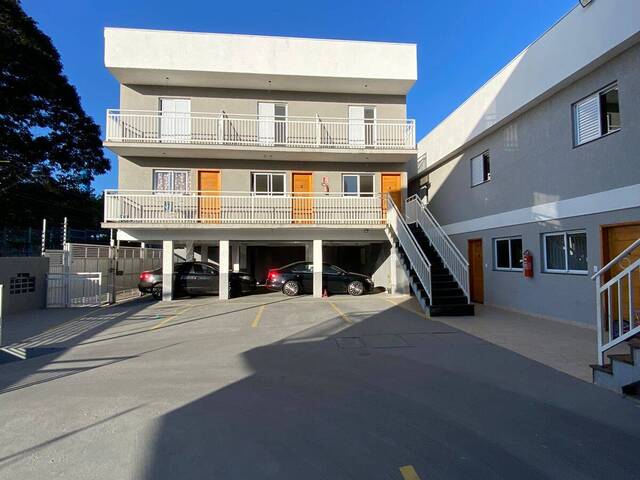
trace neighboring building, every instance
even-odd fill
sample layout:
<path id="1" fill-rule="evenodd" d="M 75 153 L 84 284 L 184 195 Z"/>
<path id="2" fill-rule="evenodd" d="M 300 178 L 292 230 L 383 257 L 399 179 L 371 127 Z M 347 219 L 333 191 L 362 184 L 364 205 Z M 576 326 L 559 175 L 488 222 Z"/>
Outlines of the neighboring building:
<path id="1" fill-rule="evenodd" d="M 184 248 L 185 256 L 220 261 L 220 282 L 226 282 L 229 268 L 250 270 L 258 280 L 264 280 L 268 268 L 302 260 L 335 263 L 346 269 L 372 275 L 377 286 L 402 289 L 402 280 L 386 232 L 387 191 L 401 209 L 407 192 L 406 162 L 416 159 L 415 122 L 406 118 L 406 95 L 417 78 L 416 45 L 404 44 L 106 28 L 105 33 L 105 64 L 120 83 L 120 106 L 108 111 L 105 145 L 118 155 L 119 189 L 105 192 L 105 228 L 118 228 L 118 239 L 163 243 L 166 275 L 171 275 L 170 251 Z M 316 267 L 314 295 L 322 295 L 319 271 Z M 171 298 L 170 282 L 164 281 L 165 298 Z"/>
<path id="2" fill-rule="evenodd" d="M 429 209 L 470 262 L 471 300 L 533 314 L 594 326 L 596 318 L 595 282 L 590 277 L 640 236 L 640 22 L 640 3 L 636 0 L 595 0 L 587 8 L 576 7 L 477 91 L 418 144 L 418 161 L 409 168 L 411 191 L 425 197 Z M 533 258 L 533 278 L 526 278 L 523 273 L 523 252 L 528 250 Z M 640 281 L 634 283 L 631 316 L 640 312 Z M 629 304 L 625 297 L 623 318 L 628 322 L 627 308 Z M 619 272 L 627 264 L 613 268 L 609 275 Z"/>

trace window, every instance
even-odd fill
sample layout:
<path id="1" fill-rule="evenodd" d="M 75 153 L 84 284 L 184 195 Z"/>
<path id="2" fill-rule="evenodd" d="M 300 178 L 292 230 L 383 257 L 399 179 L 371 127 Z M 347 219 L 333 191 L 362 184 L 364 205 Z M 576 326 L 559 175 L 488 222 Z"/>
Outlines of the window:
<path id="1" fill-rule="evenodd" d="M 587 248 L 586 231 L 572 232 L 550 233 L 543 235 L 544 263 L 544 270 L 548 272 L 557 273 L 587 273 L 588 269 L 587 260 Z"/>
<path id="2" fill-rule="evenodd" d="M 512 238 L 502 238 L 494 240 L 494 248 L 495 268 L 496 270 L 519 271 L 523 269 L 522 246 L 522 237 L 514 237 Z"/>
<path id="3" fill-rule="evenodd" d="M 372 197 L 374 193 L 374 174 L 343 174 L 343 193 L 345 196 L 349 196 Z"/>
<path id="4" fill-rule="evenodd" d="M 308 273 L 312 272 L 313 268 L 311 267 L 313 267 L 312 263 L 304 262 L 305 263 L 300 263 L 293 266 L 292 265 L 291 272 L 294 273 Z"/>
<path id="5" fill-rule="evenodd" d="M 574 145 L 578 146 L 618 130 L 621 128 L 621 120 L 619 106 L 618 84 L 606 88 L 578 102 L 573 106 L 574 118 Z"/>
<path id="6" fill-rule="evenodd" d="M 252 190 L 255 195 L 269 195 L 273 196 L 275 195 L 280 196 L 285 194 L 285 173 L 258 172 L 260 173 L 252 173 Z"/>
<path id="7" fill-rule="evenodd" d="M 491 179 L 490 166 L 490 157 L 488 152 L 484 152 L 484 153 L 475 157 L 471 159 L 471 187 L 481 184 L 490 180 Z"/>
<path id="8" fill-rule="evenodd" d="M 189 172 L 185 170 L 154 170 L 153 175 L 153 189 L 156 191 L 166 193 L 184 193 L 190 190 Z"/>
<path id="9" fill-rule="evenodd" d="M 323 267 L 323 274 L 334 275 L 341 275 L 342 271 L 337 267 L 328 264 L 324 264 Z"/>

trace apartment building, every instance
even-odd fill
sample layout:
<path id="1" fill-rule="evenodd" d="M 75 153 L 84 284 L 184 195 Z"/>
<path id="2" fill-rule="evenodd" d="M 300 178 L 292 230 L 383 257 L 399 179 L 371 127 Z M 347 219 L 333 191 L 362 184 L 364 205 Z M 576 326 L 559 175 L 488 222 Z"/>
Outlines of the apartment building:
<path id="1" fill-rule="evenodd" d="M 388 209 L 403 209 L 407 190 L 406 163 L 416 159 L 415 122 L 406 118 L 406 96 L 417 78 L 416 45 L 384 43 L 107 28 L 105 32 L 105 65 L 120 84 L 120 105 L 108 111 L 105 146 L 118 155 L 118 189 L 106 191 L 104 227 L 117 229 L 118 239 L 164 244 L 164 276 L 172 277 L 171 253 L 181 248 L 187 257 L 220 263 L 220 298 L 227 297 L 228 270 L 248 270 L 263 281 L 268 269 L 301 260 L 314 261 L 314 295 L 321 296 L 322 262 L 334 263 L 345 269 L 371 275 L 376 285 L 400 291 L 408 287 L 386 233 Z M 164 281 L 164 298 L 172 298 L 172 282 Z"/>
<path id="2" fill-rule="evenodd" d="M 634 0 L 594 1 L 585 8 L 578 5 L 478 90 L 418 143 L 418 160 L 410 170 L 411 193 L 416 193 L 470 263 L 469 279 L 471 300 L 532 314 L 594 326 L 597 318 L 606 317 L 602 336 L 613 338 L 640 326 L 640 272 L 637 266 L 640 250 L 627 251 L 640 236 L 640 18 L 640 3 Z M 595 279 L 591 277 L 613 260 L 617 260 Z M 596 296 L 596 281 L 605 286 Z"/>

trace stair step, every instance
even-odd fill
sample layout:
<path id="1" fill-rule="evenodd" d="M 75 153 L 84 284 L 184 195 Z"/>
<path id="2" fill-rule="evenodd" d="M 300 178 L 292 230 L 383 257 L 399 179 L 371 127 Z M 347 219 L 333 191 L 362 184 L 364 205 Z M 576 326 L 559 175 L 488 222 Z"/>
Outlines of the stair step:
<path id="1" fill-rule="evenodd" d="M 457 305 L 466 304 L 467 300 L 465 296 L 441 296 L 439 297 L 435 295 L 434 296 L 432 304 L 435 305 Z"/>
<path id="2" fill-rule="evenodd" d="M 630 365 L 634 365 L 633 356 L 630 354 L 609 354 L 611 355 L 607 355 L 607 356 L 610 360 L 625 363 Z"/>
<path id="3" fill-rule="evenodd" d="M 436 287 L 432 287 L 434 297 L 453 297 L 464 296 L 463 292 L 458 286 L 448 288 Z"/>
<path id="4" fill-rule="evenodd" d="M 429 307 L 429 315 L 433 317 L 442 316 L 474 316 L 474 304 L 457 304 L 455 305 L 433 305 Z"/>
<path id="5" fill-rule="evenodd" d="M 612 375 L 613 372 L 612 365 L 610 364 L 601 365 L 597 364 L 591 364 L 590 367 L 593 371 L 600 371 L 610 375 Z"/>

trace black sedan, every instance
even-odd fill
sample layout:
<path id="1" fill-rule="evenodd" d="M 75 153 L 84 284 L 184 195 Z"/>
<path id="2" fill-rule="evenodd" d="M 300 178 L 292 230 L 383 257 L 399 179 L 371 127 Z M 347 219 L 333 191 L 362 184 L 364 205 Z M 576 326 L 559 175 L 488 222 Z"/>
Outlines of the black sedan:
<path id="1" fill-rule="evenodd" d="M 183 262 L 174 264 L 174 295 L 214 295 L 219 293 L 219 270 L 217 265 L 201 262 Z M 151 271 L 145 271 L 140 274 L 138 288 L 142 293 L 150 293 L 159 301 L 162 297 L 162 268 Z M 236 296 L 241 294 L 254 292 L 256 286 L 255 279 L 249 274 L 245 272 L 229 272 L 229 288 L 230 296 Z"/>
<path id="2" fill-rule="evenodd" d="M 269 270 L 266 282 L 266 288 L 275 291 L 282 291 L 285 295 L 294 296 L 303 293 L 313 293 L 313 262 L 296 262 L 280 268 Z M 336 266 L 328 264 L 323 264 L 323 289 L 332 294 L 348 293 L 351 295 L 358 296 L 372 291 L 374 284 L 371 278 L 362 274 L 347 272 Z"/>

